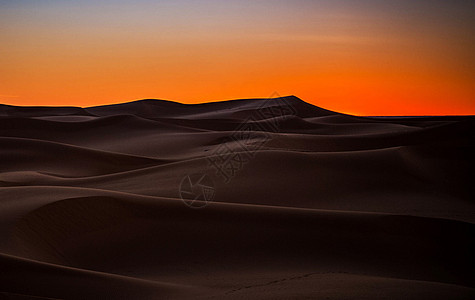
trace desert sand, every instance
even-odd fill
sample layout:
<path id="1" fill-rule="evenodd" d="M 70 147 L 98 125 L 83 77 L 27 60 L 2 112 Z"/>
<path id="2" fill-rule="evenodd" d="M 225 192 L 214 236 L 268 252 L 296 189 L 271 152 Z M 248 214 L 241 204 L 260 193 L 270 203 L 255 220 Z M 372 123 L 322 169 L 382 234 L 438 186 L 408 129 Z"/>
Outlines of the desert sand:
<path id="1" fill-rule="evenodd" d="M 473 176 L 475 145 L 475 117 L 358 117 L 325 110 L 291 96 L 272 99 L 247 99 L 188 105 L 162 100 L 143 100 L 120 104 L 85 108 L 71 107 L 20 107 L 0 104 L 0 299 L 475 299 L 475 210 Z"/>

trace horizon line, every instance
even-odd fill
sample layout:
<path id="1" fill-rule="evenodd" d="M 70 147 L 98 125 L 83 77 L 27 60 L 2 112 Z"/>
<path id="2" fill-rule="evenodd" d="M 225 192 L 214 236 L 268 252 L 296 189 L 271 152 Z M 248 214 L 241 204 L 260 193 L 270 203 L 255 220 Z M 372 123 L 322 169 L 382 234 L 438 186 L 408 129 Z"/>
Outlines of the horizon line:
<path id="1" fill-rule="evenodd" d="M 84 109 L 108 106 L 111 106 L 127 104 L 145 101 L 158 101 L 171 103 L 186 106 L 190 106 L 221 103 L 226 102 L 255 100 L 256 101 L 262 101 L 274 99 L 290 98 L 294 98 L 314 107 L 336 113 L 350 116 L 376 118 L 414 118 L 437 117 L 475 117 L 475 114 L 452 114 L 430 115 L 361 115 L 342 112 L 329 109 L 308 102 L 294 95 L 285 95 L 287 96 L 271 97 L 242 98 L 219 100 L 213 100 L 204 102 L 192 103 L 185 103 L 175 100 L 156 98 L 145 98 L 128 101 L 89 106 L 69 105 L 17 105 L 4 103 L 0 103 L 0 106 L 4 106 L 24 108 L 79 108 Z"/>

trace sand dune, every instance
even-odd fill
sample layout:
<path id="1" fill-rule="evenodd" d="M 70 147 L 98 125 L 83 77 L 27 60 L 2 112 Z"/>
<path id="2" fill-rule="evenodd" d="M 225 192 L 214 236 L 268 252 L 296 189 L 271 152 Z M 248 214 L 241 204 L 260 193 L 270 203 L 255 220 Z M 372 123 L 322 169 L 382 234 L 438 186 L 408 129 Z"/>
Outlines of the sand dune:
<path id="1" fill-rule="evenodd" d="M 160 100 L 144 100 L 121 104 L 86 108 L 64 107 L 26 107 L 0 105 L 0 299 L 326 299 L 473 299 L 475 295 L 475 224 L 474 188 L 472 184 L 475 143 L 475 117 L 358 117 L 341 114 L 313 106 L 295 97 L 273 99 L 248 99 L 189 105 Z M 191 202 L 180 199 L 196 190 L 187 191 L 186 179 L 207 174 L 212 194 Z"/>

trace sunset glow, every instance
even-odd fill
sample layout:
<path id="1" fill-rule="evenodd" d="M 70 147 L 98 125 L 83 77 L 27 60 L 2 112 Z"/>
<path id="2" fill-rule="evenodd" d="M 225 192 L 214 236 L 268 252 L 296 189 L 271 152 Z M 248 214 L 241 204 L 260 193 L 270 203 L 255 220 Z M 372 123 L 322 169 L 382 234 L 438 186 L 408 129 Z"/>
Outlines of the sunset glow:
<path id="1" fill-rule="evenodd" d="M 0 103 L 18 105 L 50 105 L 89 106 L 123 102 L 146 98 L 157 98 L 189 103 L 253 97 L 265 98 L 276 92 L 281 95 L 295 95 L 303 100 L 324 108 L 359 115 L 430 115 L 475 114 L 475 1 L 381 1 L 371 0 L 227 1 L 144 0 L 134 1 L 41 1 L 19 0 L 0 3 Z"/>

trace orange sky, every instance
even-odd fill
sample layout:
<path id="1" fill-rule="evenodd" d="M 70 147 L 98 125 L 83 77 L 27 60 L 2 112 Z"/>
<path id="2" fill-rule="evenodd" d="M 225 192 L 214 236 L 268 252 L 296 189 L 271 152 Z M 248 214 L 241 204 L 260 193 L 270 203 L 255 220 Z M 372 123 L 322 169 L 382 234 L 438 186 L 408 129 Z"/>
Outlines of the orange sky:
<path id="1" fill-rule="evenodd" d="M 475 114 L 474 5 L 464 1 L 383 1 L 369 0 L 229 1 L 153 1 L 149 0 L 129 1 L 63 1 L 51 0 L 42 2 L 22 0 L 8 4 L 0 3 L 0 103 L 19 105 L 62 105 L 89 106 L 152 98 L 166 99 L 189 103 L 241 98 L 266 97 L 276 92 L 281 95 L 295 95 L 306 101 L 328 109 L 359 115 L 426 115 Z"/>

